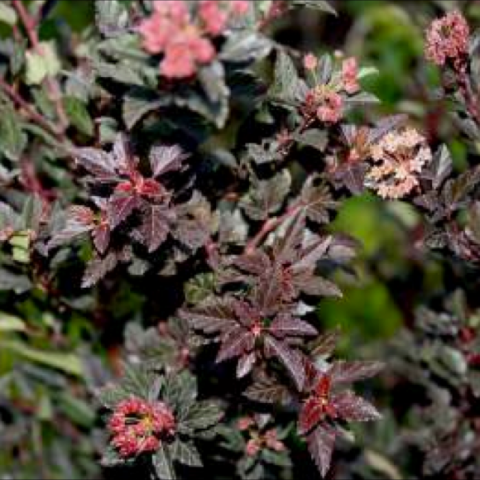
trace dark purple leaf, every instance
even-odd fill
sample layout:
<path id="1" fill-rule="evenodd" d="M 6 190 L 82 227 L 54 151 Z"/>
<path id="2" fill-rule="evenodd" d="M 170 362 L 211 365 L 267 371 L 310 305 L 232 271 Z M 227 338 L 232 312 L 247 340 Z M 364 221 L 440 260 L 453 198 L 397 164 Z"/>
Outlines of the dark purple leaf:
<path id="1" fill-rule="evenodd" d="M 422 173 L 422 176 L 432 181 L 432 185 L 435 190 L 439 188 L 444 181 L 450 174 L 452 170 L 452 159 L 450 153 L 448 149 L 445 145 L 442 145 L 435 154 L 432 161 L 426 170 L 426 172 Z"/>
<path id="2" fill-rule="evenodd" d="M 78 148 L 75 153 L 76 162 L 84 168 L 90 173 L 94 175 L 99 182 L 110 182 L 118 180 L 118 175 L 115 166 L 115 162 L 111 155 L 99 149 L 88 147 Z"/>
<path id="3" fill-rule="evenodd" d="M 250 353 L 254 347 L 255 341 L 255 337 L 250 331 L 240 327 L 234 327 L 226 332 L 222 337 L 221 347 L 216 358 L 217 363 L 246 354 Z"/>
<path id="4" fill-rule="evenodd" d="M 368 140 L 370 144 L 376 143 L 377 142 L 388 133 L 393 130 L 398 128 L 408 120 L 408 116 L 404 114 L 400 114 L 383 118 L 377 122 L 375 128 L 370 129 Z"/>
<path id="5" fill-rule="evenodd" d="M 172 212 L 166 207 L 161 205 L 145 204 L 142 208 L 142 222 L 138 230 L 142 243 L 144 243 L 150 253 L 154 251 L 165 241 L 170 230 L 170 225 L 173 219 Z"/>
<path id="6" fill-rule="evenodd" d="M 92 234 L 93 240 L 95 247 L 101 255 L 105 252 L 108 247 L 110 240 L 110 227 L 105 221 L 97 226 L 93 229 Z"/>
<path id="7" fill-rule="evenodd" d="M 276 261 L 280 264 L 291 261 L 302 242 L 305 230 L 305 213 L 301 211 L 295 215 L 288 225 L 285 234 L 276 241 L 274 247 L 274 256 Z"/>
<path id="8" fill-rule="evenodd" d="M 256 306 L 253 306 L 249 303 L 245 301 L 236 299 L 232 299 L 232 303 L 234 308 L 235 313 L 239 323 L 243 325 L 246 328 L 250 328 L 255 321 L 261 321 L 262 314 L 261 313 Z"/>
<path id="9" fill-rule="evenodd" d="M 130 146 L 127 136 L 123 133 L 119 133 L 116 137 L 113 146 L 111 155 L 115 164 L 116 168 L 120 171 L 129 175 L 133 173 L 136 169 L 138 161 L 133 155 Z"/>
<path id="10" fill-rule="evenodd" d="M 374 361 L 335 361 L 329 371 L 333 385 L 346 384 L 366 379 L 376 375 L 384 368 L 384 364 L 382 362 Z"/>
<path id="11" fill-rule="evenodd" d="M 234 326 L 237 322 L 233 309 L 231 301 L 227 299 L 211 299 L 206 303 L 191 310 L 187 310 L 183 309 L 179 311 L 180 318 L 187 320 L 192 327 L 197 330 L 200 330 L 207 334 L 218 333 Z"/>
<path id="12" fill-rule="evenodd" d="M 258 307 L 262 314 L 267 316 L 275 314 L 278 310 L 282 299 L 284 296 L 284 292 L 285 286 L 281 284 L 280 271 L 273 269 L 272 270 L 265 272 L 265 274 L 258 278 L 256 287 L 253 293 L 253 298 L 255 303 Z"/>
<path id="13" fill-rule="evenodd" d="M 94 228 L 94 213 L 90 208 L 82 206 L 73 206 L 68 209 L 64 228 L 55 234 L 48 244 L 48 248 L 54 248 L 68 242 L 77 237 L 90 231 Z"/>
<path id="14" fill-rule="evenodd" d="M 278 314 L 268 329 L 275 336 L 281 338 L 292 336 L 309 336 L 316 335 L 318 332 L 313 326 L 306 322 L 296 318 L 294 318 L 289 314 Z"/>
<path id="15" fill-rule="evenodd" d="M 271 267 L 271 263 L 269 258 L 267 254 L 260 250 L 256 250 L 253 252 L 236 257 L 234 261 L 234 265 L 240 269 L 248 273 L 255 275 L 260 275 L 264 273 Z"/>
<path id="16" fill-rule="evenodd" d="M 324 478 L 330 467 L 333 450 L 335 442 L 336 434 L 334 428 L 328 425 L 319 425 L 315 430 L 308 435 L 307 439 L 308 449 L 322 477 Z"/>
<path id="17" fill-rule="evenodd" d="M 108 203 L 107 211 L 108 221 L 110 226 L 112 230 L 116 228 L 119 224 L 128 218 L 135 208 L 139 205 L 139 199 L 135 196 L 113 196 Z"/>
<path id="18" fill-rule="evenodd" d="M 271 351 L 281 362 L 285 367 L 294 381 L 296 386 L 299 391 L 303 390 L 303 386 L 305 381 L 305 372 L 301 356 L 297 351 L 293 350 L 285 343 L 276 339 L 270 335 L 269 335 L 264 338 L 265 347 Z"/>
<path id="19" fill-rule="evenodd" d="M 312 344 L 311 355 L 314 357 L 329 357 L 335 349 L 337 344 L 340 337 L 340 330 L 337 328 L 333 330 L 322 335 L 318 338 L 313 341 Z"/>
<path id="20" fill-rule="evenodd" d="M 281 207 L 290 190 L 291 178 L 289 171 L 285 169 L 269 180 L 258 180 L 252 177 L 252 182 L 250 190 L 242 199 L 240 204 L 247 216 L 256 221 L 265 220 L 270 214 L 278 211 Z"/>
<path id="21" fill-rule="evenodd" d="M 175 238 L 191 249 L 195 250 L 203 246 L 209 239 L 215 223 L 215 218 L 212 213 L 210 204 L 200 192 L 195 191 L 190 200 L 186 203 L 177 207 L 177 222 L 176 227 L 172 232 Z"/>
<path id="22" fill-rule="evenodd" d="M 337 206 L 337 202 L 334 201 L 327 185 L 323 183 L 318 184 L 319 180 L 317 176 L 311 176 L 306 181 L 302 190 L 301 196 L 304 208 L 307 218 L 313 221 L 321 224 L 328 223 L 329 219 L 329 210 L 334 210 Z"/>
<path id="23" fill-rule="evenodd" d="M 373 405 L 350 391 L 345 391 L 332 396 L 331 403 L 335 408 L 339 417 L 347 421 L 354 421 L 363 422 L 379 420 L 381 415 Z"/>
<path id="24" fill-rule="evenodd" d="M 333 239 L 331 236 L 320 238 L 316 238 L 311 241 L 300 250 L 299 250 L 295 256 L 295 260 L 291 267 L 292 271 L 307 269 L 313 269 L 316 265 L 318 261 L 324 257 Z"/>
<path id="25" fill-rule="evenodd" d="M 261 403 L 271 404 L 275 403 L 282 404 L 288 403 L 291 399 L 291 395 L 287 388 L 274 380 L 266 377 L 259 379 L 249 386 L 244 393 L 245 397 L 253 401 Z"/>
<path id="26" fill-rule="evenodd" d="M 87 288 L 95 284 L 105 276 L 109 272 L 113 270 L 117 266 L 118 261 L 116 253 L 112 252 L 103 258 L 99 257 L 94 257 L 88 264 L 82 280 L 82 288 Z"/>
<path id="27" fill-rule="evenodd" d="M 331 297 L 342 297 L 342 291 L 332 282 L 319 276 L 314 276 L 307 271 L 302 274 L 297 274 L 293 279 L 295 286 L 303 292 L 309 295 Z"/>
<path id="28" fill-rule="evenodd" d="M 237 378 L 242 378 L 250 373 L 256 361 L 256 355 L 255 351 L 241 357 L 238 362 L 236 372 Z"/>
<path id="29" fill-rule="evenodd" d="M 181 148 L 177 145 L 167 146 L 163 145 L 159 145 L 152 148 L 149 155 L 149 159 L 153 175 L 153 177 L 157 177 L 171 171 L 176 171 L 180 169 L 184 160 L 190 156 L 183 152 Z"/>

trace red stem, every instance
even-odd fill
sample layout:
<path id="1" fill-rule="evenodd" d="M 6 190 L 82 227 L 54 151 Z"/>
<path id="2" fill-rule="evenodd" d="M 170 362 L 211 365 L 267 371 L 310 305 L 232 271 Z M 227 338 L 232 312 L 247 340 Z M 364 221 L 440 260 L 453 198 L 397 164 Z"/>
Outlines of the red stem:
<path id="1" fill-rule="evenodd" d="M 292 205 L 287 209 L 285 213 L 278 217 L 273 217 L 266 219 L 258 233 L 248 242 L 245 248 L 245 254 L 249 255 L 253 253 L 259 245 L 265 238 L 268 234 L 277 228 L 282 224 L 289 218 L 297 214 L 302 207 L 304 205 L 300 202 Z"/>

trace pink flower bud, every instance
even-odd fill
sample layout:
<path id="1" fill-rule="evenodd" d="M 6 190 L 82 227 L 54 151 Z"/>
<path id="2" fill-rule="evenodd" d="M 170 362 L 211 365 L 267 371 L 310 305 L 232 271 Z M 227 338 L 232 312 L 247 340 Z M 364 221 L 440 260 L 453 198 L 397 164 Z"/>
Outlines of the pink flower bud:
<path id="1" fill-rule="evenodd" d="M 317 67 L 318 61 L 316 57 L 312 54 L 310 53 L 306 55 L 305 55 L 303 59 L 303 64 L 305 69 L 309 70 L 313 70 Z"/>

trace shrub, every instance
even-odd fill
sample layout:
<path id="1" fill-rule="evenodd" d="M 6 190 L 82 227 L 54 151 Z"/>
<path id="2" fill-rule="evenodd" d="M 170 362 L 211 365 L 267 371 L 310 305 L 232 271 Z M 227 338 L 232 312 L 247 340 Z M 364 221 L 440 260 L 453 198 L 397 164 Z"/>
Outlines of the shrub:
<path id="1" fill-rule="evenodd" d="M 320 329 L 316 307 L 323 297 L 343 297 L 335 280 L 351 274 L 359 244 L 354 238 L 331 228 L 338 211 L 347 200 L 368 191 L 387 201 L 400 199 L 423 215 L 426 228 L 422 242 L 458 264 L 455 289 L 480 259 L 478 184 L 480 170 L 474 164 L 460 172 L 454 168 L 448 148 L 429 139 L 405 114 L 372 118 L 368 109 L 380 101 L 362 88 L 362 80 L 374 72 L 341 52 L 317 56 L 285 46 L 270 35 L 272 23 L 296 9 L 315 9 L 329 15 L 335 13 L 327 2 L 163 1 L 135 2 L 95 1 L 95 27 L 69 36 L 60 28 L 55 42 L 39 36 L 40 25 L 50 14 L 50 2 L 26 4 L 17 0 L 1 5 L 0 16 L 12 32 L 2 43 L 0 179 L 1 298 L 0 347 L 3 351 L 0 425 L 9 440 L 0 463 L 9 476 L 29 476 L 40 465 L 43 476 L 98 475 L 94 456 L 101 454 L 103 467 L 135 467 L 140 474 L 165 479 L 198 477 L 199 467 L 215 478 L 290 478 L 305 447 L 322 476 L 328 473 L 337 438 L 348 438 L 351 424 L 381 419 L 374 402 L 355 393 L 353 384 L 377 375 L 384 367 L 381 361 L 340 359 L 333 354 L 342 333 Z M 447 314 L 420 308 L 413 328 L 391 347 L 396 360 L 389 368 L 413 389 L 418 382 L 425 398 L 419 423 L 426 428 L 408 437 L 395 454 L 418 449 L 422 472 L 464 478 L 478 471 L 478 415 L 472 403 L 478 395 L 478 354 L 474 348 L 478 323 L 465 295 L 458 292 L 446 302 Z M 434 21 L 426 34 L 426 58 L 442 68 L 442 98 L 449 98 L 460 130 L 474 143 L 479 137 L 477 41 L 459 11 Z M 445 411 L 452 414 L 448 425 L 437 424 Z M 451 306 L 457 298 L 463 299 L 461 311 Z M 434 444 L 425 446 L 425 434 Z"/>

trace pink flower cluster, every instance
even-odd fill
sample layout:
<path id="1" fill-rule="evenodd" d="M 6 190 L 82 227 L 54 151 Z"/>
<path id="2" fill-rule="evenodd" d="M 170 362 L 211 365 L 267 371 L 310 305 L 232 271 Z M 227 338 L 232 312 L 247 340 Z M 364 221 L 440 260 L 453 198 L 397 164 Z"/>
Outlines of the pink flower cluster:
<path id="1" fill-rule="evenodd" d="M 211 39 L 223 33 L 227 26 L 230 15 L 244 15 L 248 10 L 250 2 L 243 0 L 227 2 L 215 0 L 200 0 L 197 7 L 198 19 L 194 20 L 191 14 L 191 3 L 184 0 L 154 0 L 153 5 L 153 12 L 151 16 L 143 20 L 138 28 L 142 41 L 143 49 L 152 54 L 164 54 L 163 59 L 160 64 L 160 73 L 167 78 L 188 78 L 195 74 L 199 66 L 210 63 L 216 57 L 216 51 Z"/>
<path id="2" fill-rule="evenodd" d="M 426 40 L 425 55 L 427 59 L 440 66 L 444 65 L 448 59 L 455 60 L 467 53 L 470 30 L 468 25 L 465 19 L 459 11 L 452 11 L 443 17 L 433 21 L 426 33 Z"/>
<path id="3" fill-rule="evenodd" d="M 316 114 L 319 120 L 328 123 L 337 123 L 342 118 L 344 102 L 341 92 L 345 92 L 348 95 L 352 95 L 358 92 L 360 88 L 358 81 L 358 68 L 356 59 L 352 57 L 345 59 L 342 63 L 342 68 L 340 77 L 333 75 L 331 81 L 327 84 L 320 84 L 310 90 L 307 94 L 305 99 L 304 112 L 308 115 Z M 318 65 L 318 59 L 310 53 L 304 56 L 303 63 L 305 69 L 311 71 L 315 79 L 315 70 Z"/>
<path id="4" fill-rule="evenodd" d="M 133 397 L 119 403 L 110 419 L 108 426 L 112 437 L 111 443 L 118 451 L 121 456 L 125 458 L 138 455 L 147 452 L 155 452 L 160 446 L 161 439 L 171 436 L 175 433 L 175 420 L 173 414 L 165 404 L 160 402 L 153 404 L 136 397 Z"/>
<path id="5" fill-rule="evenodd" d="M 366 177 L 366 184 L 373 189 L 383 198 L 398 199 L 407 195 L 419 184 L 418 175 L 422 170 L 432 159 L 432 153 L 426 142 L 425 138 L 412 128 L 403 128 L 403 129 L 391 132 L 386 135 L 378 142 L 371 147 L 371 156 L 376 165 L 371 168 Z"/>

